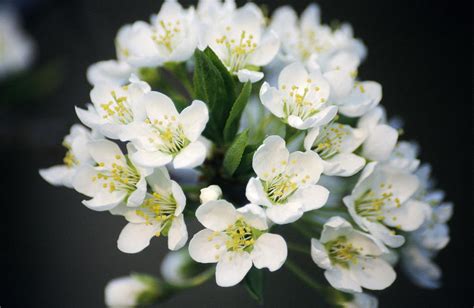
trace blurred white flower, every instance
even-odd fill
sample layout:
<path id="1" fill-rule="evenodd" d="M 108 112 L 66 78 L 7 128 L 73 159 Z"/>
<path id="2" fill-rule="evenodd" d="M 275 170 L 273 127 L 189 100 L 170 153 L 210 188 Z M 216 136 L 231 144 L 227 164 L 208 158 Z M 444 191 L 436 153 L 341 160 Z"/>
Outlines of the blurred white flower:
<path id="1" fill-rule="evenodd" d="M 231 13 L 225 18 L 215 20 L 215 24 L 207 29 L 204 35 L 204 40 L 200 45 L 201 48 L 208 46 L 213 50 L 229 71 L 237 76 L 240 82 L 256 82 L 262 79 L 264 74 L 258 71 L 258 68 L 267 65 L 274 58 L 278 51 L 280 43 L 276 35 L 271 31 L 264 30 L 264 18 L 262 13 L 258 7 L 252 3 L 248 3 L 244 6 L 237 9 Z"/>
<path id="2" fill-rule="evenodd" d="M 377 107 L 367 113 L 358 120 L 357 126 L 362 129 L 366 130 L 368 135 L 363 144 L 362 151 L 362 156 L 370 160 L 379 161 L 384 161 L 388 159 L 392 153 L 397 143 L 398 138 L 398 134 L 397 130 L 386 124 L 385 110 L 381 107 Z"/>
<path id="3" fill-rule="evenodd" d="M 341 305 L 345 308 L 377 308 L 378 306 L 378 300 L 376 297 L 366 293 L 355 293 L 352 300 L 348 302 L 341 303 Z"/>
<path id="4" fill-rule="evenodd" d="M 30 66 L 33 60 L 35 51 L 35 44 L 29 35 L 25 33 L 20 24 L 19 17 L 17 13 L 13 8 L 0 5 L 0 80 L 10 75 L 21 71 Z"/>
<path id="5" fill-rule="evenodd" d="M 419 150 L 419 146 L 414 142 L 400 141 L 396 145 L 387 161 L 384 164 L 388 166 L 397 170 L 408 172 L 410 173 L 415 171 L 418 167 L 421 162 L 417 159 Z"/>
<path id="6" fill-rule="evenodd" d="M 234 286 L 242 280 L 253 265 L 258 269 L 267 268 L 271 271 L 277 271 L 284 263 L 287 256 L 287 246 L 285 240 L 279 235 L 267 233 L 268 227 L 264 211 L 258 205 L 250 204 L 236 210 L 233 205 L 223 199 L 202 204 L 196 211 L 196 216 L 200 223 L 207 228 L 194 235 L 189 244 L 189 253 L 194 260 L 201 263 L 217 263 L 216 272 L 216 281 L 219 286 L 224 287 Z"/>
<path id="7" fill-rule="evenodd" d="M 202 204 L 210 201 L 214 201 L 222 198 L 222 189 L 217 185 L 211 185 L 207 187 L 200 190 L 200 201 Z"/>
<path id="8" fill-rule="evenodd" d="M 115 139 L 123 139 L 123 135 L 129 125 L 135 121 L 143 121 L 145 118 L 145 108 L 141 100 L 144 94 L 150 92 L 150 86 L 145 82 L 139 80 L 135 75 L 130 76 L 130 83 L 122 86 L 108 83 L 100 83 L 94 86 L 90 93 L 90 97 L 93 104 L 87 105 L 87 110 L 76 107 L 76 113 L 81 122 L 87 126 L 97 130 L 108 138 Z"/>
<path id="9" fill-rule="evenodd" d="M 314 239 L 311 240 L 311 253 L 313 260 L 317 265 L 325 270 L 325 277 L 332 286 L 337 289 L 348 292 L 362 292 L 362 287 L 374 290 L 381 290 L 386 288 L 392 284 L 396 278 L 396 274 L 392 267 L 384 260 L 380 257 L 383 253 L 383 249 L 378 245 L 377 241 L 369 235 L 356 230 L 344 219 L 340 217 L 331 217 L 324 225 L 320 240 Z"/>
<path id="10" fill-rule="evenodd" d="M 132 74 L 136 73 L 136 70 L 131 67 L 130 65 L 123 61 L 113 60 L 107 60 L 105 61 L 100 61 L 89 66 L 87 73 L 87 79 L 90 84 L 94 86 L 101 84 L 108 84 L 118 86 L 122 86 L 126 84 Z"/>
<path id="11" fill-rule="evenodd" d="M 72 180 L 80 166 L 87 165 L 92 165 L 94 161 L 87 148 L 88 143 L 94 140 L 99 140 L 103 138 L 100 134 L 91 131 L 79 124 L 74 124 L 71 128 L 69 134 L 63 139 L 63 145 L 67 150 L 66 154 L 63 160 L 64 164 L 55 166 L 45 169 L 40 169 L 39 174 L 40 172 L 41 177 L 49 183 L 56 186 L 64 186 L 72 189 Z"/>
<path id="12" fill-rule="evenodd" d="M 188 238 L 188 234 L 183 214 L 182 213 L 186 204 L 186 198 L 179 184 L 170 179 L 167 169 L 163 167 L 155 169 L 152 175 L 147 176 L 146 180 L 152 191 L 146 194 L 144 201 L 139 207 L 132 209 L 124 205 L 112 209 L 111 212 L 116 215 L 123 215 L 129 222 L 121 232 L 117 242 L 119 248 L 122 252 L 129 253 L 137 253 L 149 246 L 151 240 L 154 236 L 158 237 L 163 235 L 168 237 L 168 248 L 171 250 L 178 250 L 184 246 Z"/>
<path id="13" fill-rule="evenodd" d="M 193 168 L 203 163 L 208 152 L 207 144 L 202 140 L 201 135 L 209 119 L 208 110 L 206 104 L 198 100 L 194 100 L 191 105 L 187 107 L 179 114 L 172 100 L 167 96 L 159 92 L 152 91 L 144 95 L 139 103 L 144 107 L 145 117 L 142 122 L 136 121 L 127 126 L 125 140 L 131 140 L 138 150 L 130 156 L 138 164 L 145 167 L 161 167 L 173 161 L 174 168 Z"/>
<path id="14" fill-rule="evenodd" d="M 329 193 L 327 189 L 319 185 L 316 185 L 323 170 L 323 164 L 317 154 L 311 151 L 303 152 L 294 152 L 290 154 L 285 145 L 285 141 L 280 136 L 271 136 L 266 138 L 254 155 L 252 164 L 257 177 L 251 178 L 248 183 L 246 189 L 246 195 L 250 202 L 266 207 L 265 211 L 268 218 L 275 223 L 280 224 L 285 224 L 293 222 L 299 219 L 305 212 L 321 208 L 326 203 Z"/>
<path id="15" fill-rule="evenodd" d="M 125 61 L 134 67 L 153 67 L 160 66 L 169 62 L 182 62 L 188 60 L 193 54 L 198 42 L 199 30 L 199 26 L 194 9 L 183 9 L 181 5 L 175 0 L 166 0 L 163 4 L 159 13 L 151 17 L 151 24 L 142 21 L 138 21 L 131 25 L 125 25 L 119 31 L 116 38 L 116 47 L 118 59 Z"/>
<path id="16" fill-rule="evenodd" d="M 147 185 L 145 177 L 152 173 L 152 169 L 141 168 L 137 166 L 126 156 L 122 152 L 118 145 L 111 141 L 107 140 L 89 142 L 86 148 L 96 164 L 95 166 L 89 165 L 81 166 L 73 179 L 73 185 L 75 190 L 93 199 L 83 201 L 84 205 L 93 210 L 100 211 L 110 210 L 118 205 L 122 202 L 126 202 L 127 206 L 134 207 L 141 205 L 145 197 L 147 190 Z M 128 148 L 129 155 L 134 151 L 133 147 L 129 143 Z"/>
<path id="17" fill-rule="evenodd" d="M 286 123 L 295 128 L 302 130 L 323 125 L 328 123 L 333 119 L 337 112 L 337 107 L 329 104 L 328 101 L 330 90 L 329 84 L 320 73 L 315 72 L 309 73 L 301 63 L 294 63 L 285 67 L 281 72 L 278 79 L 278 88 L 272 87 L 265 81 L 260 90 L 260 98 L 264 106 L 276 116 Z"/>
<path id="18" fill-rule="evenodd" d="M 315 151 L 323 161 L 325 175 L 334 176 L 352 176 L 361 170 L 365 164 L 365 159 L 353 153 L 362 143 L 365 139 L 367 134 L 364 130 L 359 129 L 355 129 L 349 126 L 338 123 L 331 123 L 325 126 L 317 127 L 310 130 L 304 140 L 304 146 L 307 151 Z"/>
<path id="19" fill-rule="evenodd" d="M 376 165 L 378 163 L 369 163 L 362 173 L 351 194 L 343 198 L 344 203 L 348 209 L 351 216 L 361 229 L 370 233 L 376 238 L 388 246 L 396 248 L 404 244 L 405 240 L 402 235 L 397 235 L 393 229 L 399 229 L 405 231 L 413 231 L 420 227 L 423 222 L 425 217 L 424 210 L 424 204 L 411 198 L 418 188 L 419 182 L 416 176 L 402 172 L 396 171 Z"/>
<path id="20" fill-rule="evenodd" d="M 119 308 L 132 307 L 150 304 L 159 297 L 161 292 L 159 282 L 151 276 L 140 274 L 133 274 L 133 275 L 116 278 L 108 282 L 105 288 L 105 304 L 109 307 Z"/>
<path id="21" fill-rule="evenodd" d="M 412 281 L 418 286 L 430 289 L 441 287 L 441 282 L 442 272 L 438 265 L 431 260 L 436 255 L 436 251 L 430 251 L 410 243 L 403 247 L 401 254 L 401 262 L 403 270 Z"/>

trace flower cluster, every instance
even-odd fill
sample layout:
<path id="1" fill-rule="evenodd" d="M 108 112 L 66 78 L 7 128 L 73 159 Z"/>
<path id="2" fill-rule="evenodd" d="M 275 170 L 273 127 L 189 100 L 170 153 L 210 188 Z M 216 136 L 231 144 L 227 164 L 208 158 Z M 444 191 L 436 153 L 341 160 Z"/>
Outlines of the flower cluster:
<path id="1" fill-rule="evenodd" d="M 167 0 L 149 22 L 138 21 L 120 28 L 115 41 L 117 59 L 99 62 L 91 66 L 86 75 L 93 86 L 87 108 L 76 107 L 77 116 L 87 128 L 75 123 L 63 144 L 67 150 L 63 165 L 41 170 L 40 174 L 51 184 L 71 187 L 89 198 L 82 203 L 90 209 L 124 217 L 127 223 L 118 237 L 117 248 L 126 253 L 137 253 L 146 248 L 154 237 L 167 237 L 169 250 L 179 250 L 188 243 L 187 222 L 195 218 L 205 228 L 192 236 L 187 249 L 188 258 L 174 256 L 167 259 L 163 272 L 168 285 L 195 286 L 209 277 L 203 268 L 199 277 L 185 278 L 186 268 L 216 263 L 215 276 L 218 286 L 229 287 L 244 281 L 257 299 L 260 295 L 251 285 L 261 283 L 262 269 L 275 271 L 286 265 L 300 277 L 306 274 L 289 259 L 288 250 L 309 254 L 330 285 L 317 289 L 326 293 L 330 303 L 351 306 L 377 306 L 377 300 L 361 291 L 386 289 L 397 278 L 393 266 L 397 256 L 417 284 L 428 287 L 439 286 L 440 270 L 431 260 L 449 241 L 447 222 L 451 215 L 452 204 L 442 202 L 444 194 L 433 189 L 427 165 L 420 166 L 417 144 L 399 140 L 399 130 L 388 123 L 381 101 L 382 89 L 377 82 L 360 80 L 357 71 L 366 54 L 364 43 L 355 38 L 348 23 L 333 27 L 321 23 L 317 5 L 311 5 L 298 17 L 294 9 L 284 6 L 268 17 L 253 2 L 238 8 L 233 0 L 200 0 L 197 7 L 183 8 L 177 1 Z M 150 285 L 128 278 L 107 286 L 107 303 L 137 303 L 132 297 L 149 289 Z M 287 241 L 279 232 L 289 226 L 296 230 L 303 245 Z M 302 281 L 318 280 L 316 273 Z M 345 298 L 340 291 L 353 295 Z M 112 299 L 117 292 L 121 300 Z"/>

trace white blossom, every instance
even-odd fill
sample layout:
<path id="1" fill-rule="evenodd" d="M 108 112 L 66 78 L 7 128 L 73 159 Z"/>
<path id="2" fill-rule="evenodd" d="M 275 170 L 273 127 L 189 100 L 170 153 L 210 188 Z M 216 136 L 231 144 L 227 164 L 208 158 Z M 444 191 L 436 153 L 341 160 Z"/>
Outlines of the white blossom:
<path id="1" fill-rule="evenodd" d="M 222 189 L 217 185 L 211 185 L 209 186 L 204 188 L 200 190 L 200 201 L 202 204 L 210 201 L 214 201 L 222 198 Z"/>
<path id="2" fill-rule="evenodd" d="M 131 123 L 145 119 L 145 107 L 140 101 L 143 95 L 150 91 L 150 86 L 145 82 L 139 80 L 135 75 L 130 76 L 130 83 L 126 85 L 119 85 L 108 83 L 100 83 L 94 86 L 90 93 L 90 97 L 93 104 L 87 105 L 87 110 L 76 107 L 76 113 L 81 122 L 87 126 L 97 130 L 108 138 L 123 140 L 123 134 Z"/>
<path id="3" fill-rule="evenodd" d="M 298 151 L 290 154 L 285 145 L 285 141 L 280 136 L 270 136 L 265 139 L 254 155 L 252 165 L 257 176 L 250 179 L 247 185 L 246 192 L 247 198 L 253 203 L 264 206 L 267 217 L 276 224 L 284 224 L 293 222 L 299 219 L 305 212 L 320 208 L 326 203 L 329 193 L 327 189 L 319 185 L 316 185 L 323 170 L 323 164 L 317 154 L 311 151 L 302 152 Z"/>
<path id="4" fill-rule="evenodd" d="M 143 302 L 144 294 L 147 297 L 158 297 L 160 293 L 158 282 L 150 276 L 136 274 L 133 275 L 116 278 L 108 282 L 105 288 L 105 303 L 107 307 L 121 308 L 128 307 L 133 307 L 149 303 Z"/>
<path id="5" fill-rule="evenodd" d="M 302 130 L 323 125 L 328 123 L 333 119 L 337 112 L 337 107 L 329 104 L 328 99 L 330 91 L 330 86 L 320 73 L 316 72 L 309 73 L 301 63 L 294 63 L 285 67 L 281 72 L 278 79 L 278 88 L 272 87 L 266 81 L 262 86 L 260 90 L 260 98 L 264 106 L 276 116 L 286 123 L 295 128 Z"/>
<path id="6" fill-rule="evenodd" d="M 396 145 L 387 161 L 384 163 L 388 166 L 397 170 L 408 172 L 414 172 L 419 166 L 420 162 L 417 158 L 419 150 L 419 146 L 414 142 L 400 141 Z"/>
<path id="7" fill-rule="evenodd" d="M 442 272 L 438 265 L 431 260 L 436 254 L 436 252 L 424 249 L 418 246 L 410 243 L 403 247 L 401 254 L 401 262 L 403 270 L 412 281 L 418 286 L 431 289 L 437 288 L 441 286 L 440 280 L 442 276 Z"/>
<path id="8" fill-rule="evenodd" d="M 363 115 L 358 121 L 358 128 L 366 130 L 368 135 L 363 144 L 362 151 L 362 156 L 368 159 L 376 161 L 384 161 L 388 159 L 392 153 L 397 143 L 398 138 L 398 134 L 397 130 L 386 124 L 386 118 L 384 108 L 378 107 Z"/>
<path id="9" fill-rule="evenodd" d="M 347 125 L 333 122 L 325 126 L 320 127 L 316 127 L 310 130 L 304 140 L 304 146 L 307 151 L 314 150 L 323 161 L 324 171 L 324 175 L 335 176 L 352 176 L 361 170 L 365 165 L 365 159 L 353 153 L 362 143 L 365 139 L 367 134 L 364 130 L 359 129 L 355 129 Z"/>
<path id="10" fill-rule="evenodd" d="M 249 3 L 244 6 L 235 10 L 225 18 L 217 19 L 212 27 L 209 27 L 204 35 L 204 40 L 200 45 L 203 47 L 207 46 L 211 48 L 230 72 L 237 76 L 240 82 L 256 82 L 262 79 L 264 74 L 258 71 L 258 68 L 267 65 L 275 56 L 279 49 L 280 43 L 277 37 L 272 31 L 268 31 L 264 29 L 264 18 L 262 13 L 258 7 L 253 3 Z"/>
<path id="11" fill-rule="evenodd" d="M 378 244 L 376 240 L 369 235 L 354 229 L 349 222 L 342 218 L 337 216 L 331 218 L 325 223 L 319 240 L 313 238 L 311 241 L 311 253 L 313 260 L 317 265 L 325 270 L 324 274 L 329 283 L 335 288 L 347 292 L 362 292 L 362 287 L 374 290 L 381 290 L 386 288 L 392 284 L 396 277 L 396 273 L 390 265 L 380 257 L 384 251 Z"/>
<path id="12" fill-rule="evenodd" d="M 138 72 L 124 61 L 112 60 L 107 60 L 105 61 L 100 61 L 91 65 L 87 70 L 87 79 L 90 84 L 94 86 L 100 84 L 109 84 L 118 86 L 122 86 L 126 84 L 132 74 L 136 74 Z"/>
<path id="13" fill-rule="evenodd" d="M 30 36 L 22 29 L 17 12 L 10 7 L 0 5 L 0 80 L 10 75 L 21 71 L 30 66 L 33 60 L 35 49 L 34 43 Z"/>
<path id="14" fill-rule="evenodd" d="M 160 66 L 169 62 L 183 62 L 189 59 L 193 54 L 198 43 L 199 27 L 195 12 L 193 8 L 185 9 L 175 0 L 166 0 L 163 4 L 159 13 L 151 17 L 151 24 L 142 21 L 138 21 L 130 25 L 125 25 L 119 31 L 116 38 L 116 47 L 118 59 L 126 62 L 135 67 L 153 67 Z"/>
<path id="15" fill-rule="evenodd" d="M 100 134 L 90 131 L 81 125 L 76 124 L 71 127 L 70 132 L 63 140 L 63 145 L 67 150 L 62 165 L 56 165 L 46 169 L 40 169 L 39 172 L 43 179 L 49 183 L 56 186 L 64 186 L 72 189 L 72 180 L 79 167 L 86 165 L 92 165 L 94 161 L 87 149 L 87 144 L 94 140 L 99 140 L 103 138 Z"/>
<path id="16" fill-rule="evenodd" d="M 192 168 L 202 164 L 206 157 L 208 150 L 206 142 L 200 137 L 209 119 L 208 110 L 206 104 L 198 100 L 194 100 L 191 105 L 186 108 L 179 114 L 175 106 L 169 97 L 159 92 L 151 91 L 143 96 L 140 102 L 144 109 L 145 117 L 141 122 L 137 121 L 133 122 L 127 129 L 127 136 L 123 139 L 130 140 L 136 146 L 137 150 L 132 156 L 133 160 L 138 164 L 145 167 L 158 167 L 173 162 L 174 168 Z"/>
<path id="17" fill-rule="evenodd" d="M 129 207 L 137 207 L 142 204 L 146 194 L 147 188 L 145 177 L 152 173 L 152 169 L 142 168 L 134 164 L 129 157 L 124 155 L 118 145 L 111 141 L 107 140 L 94 141 L 89 142 L 86 147 L 94 161 L 97 165 L 85 165 L 80 167 L 77 171 L 72 183 L 75 190 L 91 198 L 90 200 L 84 200 L 83 204 L 89 208 L 98 211 L 103 211 L 112 209 L 124 201 Z M 134 148 L 129 143 L 128 148 L 129 155 L 133 154 Z"/>
<path id="18" fill-rule="evenodd" d="M 347 308 L 377 308 L 378 306 L 378 300 L 376 297 L 366 293 L 355 293 L 352 300 L 347 302 L 341 303 L 342 307 Z"/>
<path id="19" fill-rule="evenodd" d="M 351 216 L 361 229 L 370 233 L 376 238 L 388 246 L 396 248 L 404 244 L 405 240 L 403 236 L 395 233 L 393 229 L 399 229 L 403 231 L 414 231 L 423 223 L 425 215 L 424 212 L 424 204 L 411 198 L 417 190 L 419 183 L 416 176 L 403 172 L 396 171 L 382 166 L 378 166 L 377 163 L 370 163 L 365 168 L 350 195 L 343 198 L 344 203 L 348 209 Z"/>
<path id="20" fill-rule="evenodd" d="M 258 269 L 267 268 L 271 271 L 277 271 L 284 263 L 287 256 L 287 246 L 285 240 L 279 235 L 268 233 L 268 227 L 264 211 L 258 205 L 250 204 L 236 210 L 233 205 L 224 200 L 216 200 L 201 205 L 196 212 L 196 216 L 200 223 L 206 228 L 194 235 L 189 244 L 189 253 L 194 260 L 201 263 L 217 263 L 216 272 L 216 281 L 219 286 L 224 287 L 234 286 L 242 280 L 253 265 Z"/>
<path id="21" fill-rule="evenodd" d="M 123 228 L 117 241 L 118 247 L 122 252 L 129 253 L 137 253 L 149 246 L 151 238 L 163 235 L 168 236 L 168 248 L 171 250 L 177 250 L 183 247 L 187 241 L 188 235 L 183 213 L 186 203 L 186 198 L 181 188 L 178 183 L 170 179 L 167 169 L 163 167 L 155 169 L 152 175 L 147 176 L 146 180 L 152 191 L 146 194 L 143 203 L 139 206 L 133 209 L 123 205 L 111 210 L 112 214 L 123 215 L 129 223 Z"/>

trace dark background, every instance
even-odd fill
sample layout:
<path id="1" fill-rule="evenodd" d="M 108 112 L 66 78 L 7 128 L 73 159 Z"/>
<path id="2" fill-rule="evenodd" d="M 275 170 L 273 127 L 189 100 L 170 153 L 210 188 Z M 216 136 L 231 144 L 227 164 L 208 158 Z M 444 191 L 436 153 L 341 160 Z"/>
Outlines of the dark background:
<path id="1" fill-rule="evenodd" d="M 51 187 L 38 176 L 37 169 L 61 162 L 64 152 L 60 144 L 70 125 L 76 122 L 73 106 L 86 104 L 90 88 L 85 78 L 86 67 L 96 61 L 115 57 L 113 39 L 118 28 L 123 24 L 140 19 L 145 20 L 159 9 L 161 1 L 151 0 L 119 1 L 113 0 L 22 1 L 26 29 L 36 38 L 39 50 L 36 68 L 58 62 L 62 70 L 62 83 L 54 94 L 42 99 L 35 99 L 14 105 L 3 102 L 0 106 L 0 139 L 2 184 L 0 303 L 0 307 L 103 307 L 103 287 L 109 279 L 136 271 L 157 274 L 166 246 L 164 239 L 155 239 L 150 247 L 140 254 L 130 255 L 119 252 L 115 240 L 126 221 L 107 214 L 92 212 L 80 204 L 82 196 L 69 189 Z M 368 60 L 361 67 L 360 78 L 376 80 L 383 85 L 384 97 L 382 102 L 391 116 L 400 115 L 405 121 L 405 139 L 416 139 L 422 147 L 421 160 L 431 162 L 439 185 L 455 204 L 454 216 L 450 223 L 452 239 L 447 248 L 441 252 L 437 260 L 443 270 L 443 288 L 433 291 L 416 288 L 401 273 L 393 286 L 377 294 L 382 307 L 472 307 L 473 264 L 471 132 L 471 77 L 471 53 L 472 35 L 471 6 L 451 1 L 347 1 L 319 0 L 325 22 L 337 19 L 350 22 L 354 26 L 356 36 L 363 39 L 369 50 Z M 218 288 L 212 281 L 203 286 L 184 293 L 165 303 L 162 307 L 251 307 L 256 306 L 242 287 Z M 284 269 L 270 275 L 266 287 L 266 307 L 310 307 L 319 303 L 318 296 Z M 293 4 L 300 13 L 310 1 L 258 1 L 272 6 Z M 302 260 L 310 272 L 317 272 L 313 263 Z"/>

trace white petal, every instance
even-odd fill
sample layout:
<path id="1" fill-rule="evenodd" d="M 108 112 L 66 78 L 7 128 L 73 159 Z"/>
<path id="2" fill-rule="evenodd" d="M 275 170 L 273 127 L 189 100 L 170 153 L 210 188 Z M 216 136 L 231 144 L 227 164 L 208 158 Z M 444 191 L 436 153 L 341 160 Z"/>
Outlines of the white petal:
<path id="1" fill-rule="evenodd" d="M 293 182 L 294 182 L 300 187 L 305 187 L 314 184 L 319 180 L 320 176 L 323 171 L 323 167 L 322 162 L 318 155 L 314 151 L 310 151 L 302 152 L 298 151 L 290 154 L 288 162 L 288 166 L 285 171 L 285 174 L 290 175 Z"/>
<path id="2" fill-rule="evenodd" d="M 168 235 L 168 249 L 173 250 L 177 250 L 183 247 L 186 243 L 188 238 L 188 234 L 186 226 L 184 219 L 184 216 L 181 214 L 173 219 Z"/>
<path id="3" fill-rule="evenodd" d="M 90 197 L 92 197 L 98 193 L 101 189 L 101 183 L 98 181 L 93 181 L 93 178 L 97 176 L 98 171 L 96 171 L 92 166 L 86 165 L 81 167 L 77 170 L 72 182 L 74 189 L 80 193 Z"/>
<path id="4" fill-rule="evenodd" d="M 146 93 L 142 98 L 140 103 L 145 105 L 146 112 L 151 121 L 158 120 L 158 121 L 163 120 L 166 115 L 169 118 L 174 117 L 178 118 L 178 113 L 171 99 L 167 96 L 159 92 L 153 92 Z"/>
<path id="5" fill-rule="evenodd" d="M 233 252 L 229 251 L 224 254 L 218 263 L 216 267 L 216 282 L 218 286 L 224 287 L 228 287 L 233 286 L 239 283 L 245 276 L 252 267 L 252 260 L 249 253 L 244 251 L 242 252 Z"/>
<path id="6" fill-rule="evenodd" d="M 365 159 L 361 157 L 351 153 L 340 153 L 325 161 L 324 168 L 324 174 L 330 176 L 342 176 L 346 177 L 351 176 L 355 174 L 361 170 L 365 165 Z"/>
<path id="7" fill-rule="evenodd" d="M 286 168 L 287 162 L 288 164 L 289 153 L 286 147 L 285 142 L 281 137 L 274 135 L 266 138 L 261 146 L 259 147 L 254 155 L 252 163 L 253 169 L 258 177 L 266 181 L 273 179 L 277 175 L 283 172 Z"/>
<path id="8" fill-rule="evenodd" d="M 273 272 L 279 269 L 283 265 L 286 260 L 288 252 L 286 243 L 284 239 L 279 235 L 269 233 L 265 233 L 260 236 L 255 243 L 253 249 L 251 253 L 251 257 L 253 261 L 254 266 L 259 269 L 266 268 Z"/>
<path id="9" fill-rule="evenodd" d="M 355 277 L 362 287 L 373 290 L 381 290 L 386 288 L 392 284 L 396 278 L 396 274 L 392 267 L 385 261 L 379 258 L 359 258 L 357 264 L 351 264 L 351 268 L 353 271 Z"/>
<path id="10" fill-rule="evenodd" d="M 259 81 L 264 77 L 264 73 L 256 71 L 252 71 L 247 69 L 242 69 L 237 72 L 237 74 L 238 78 L 241 83 L 244 83 L 249 82 L 254 83 Z"/>
<path id="11" fill-rule="evenodd" d="M 185 207 L 186 203 L 186 197 L 181 187 L 177 182 L 173 181 L 171 181 L 171 190 L 174 198 L 176 202 L 176 208 L 174 216 L 175 215 L 176 216 L 182 213 Z"/>
<path id="12" fill-rule="evenodd" d="M 136 190 L 131 193 L 128 198 L 127 202 L 127 206 L 132 207 L 136 207 L 140 206 L 143 202 L 144 201 L 147 190 L 147 185 L 146 181 L 144 177 L 141 177 L 139 181 L 136 185 Z"/>
<path id="13" fill-rule="evenodd" d="M 348 242 L 350 242 L 355 248 L 360 250 L 360 254 L 365 255 L 378 256 L 385 252 L 384 251 L 379 244 L 376 239 L 369 235 L 360 231 L 355 230 L 346 236 Z"/>
<path id="14" fill-rule="evenodd" d="M 249 64 L 257 66 L 264 66 L 268 64 L 275 56 L 278 52 L 280 45 L 280 41 L 276 33 L 270 30 L 263 37 L 260 43 L 257 48 L 250 56 L 248 60 Z"/>
<path id="15" fill-rule="evenodd" d="M 87 207 L 92 210 L 99 211 L 105 211 L 109 210 L 113 208 L 122 202 L 126 197 L 127 193 L 123 191 L 117 191 L 111 192 L 105 191 L 101 191 L 95 195 L 92 199 L 88 200 L 83 200 L 82 203 Z"/>
<path id="16" fill-rule="evenodd" d="M 328 269 L 332 267 L 330 259 L 325 247 L 324 246 L 321 242 L 316 239 L 312 238 L 314 239 L 311 239 L 311 256 L 314 262 L 320 267 L 324 269 Z"/>
<path id="17" fill-rule="evenodd" d="M 398 208 L 391 209 L 384 212 L 385 220 L 384 218 L 384 223 L 389 226 L 400 228 L 404 231 L 413 231 L 419 228 L 425 219 L 424 203 L 414 200 L 409 200 L 404 203 Z"/>
<path id="18" fill-rule="evenodd" d="M 111 168 L 114 163 L 124 166 L 126 165 L 125 157 L 120 149 L 118 145 L 111 141 L 107 140 L 100 140 L 98 141 L 92 141 L 88 144 L 89 152 L 90 154 L 97 163 L 104 163 L 106 167 Z"/>
<path id="19" fill-rule="evenodd" d="M 217 200 L 208 202 L 200 206 L 196 211 L 196 217 L 201 224 L 205 227 L 214 231 L 222 231 L 231 225 L 234 224 L 238 217 L 237 212 L 232 204 L 224 200 Z"/>
<path id="20" fill-rule="evenodd" d="M 398 132 L 393 128 L 387 125 L 381 124 L 383 125 L 378 125 L 371 130 L 367 138 L 364 142 L 362 152 L 363 156 L 371 160 L 379 161 L 383 161 L 388 159 L 395 146 L 398 139 Z"/>
<path id="21" fill-rule="evenodd" d="M 344 70 L 333 70 L 328 72 L 324 73 L 324 76 L 329 83 L 331 87 L 330 95 L 332 100 L 336 101 L 341 98 L 346 96 L 350 93 L 353 88 L 354 80 L 348 71 Z"/>
<path id="22" fill-rule="evenodd" d="M 328 199 L 329 195 L 329 191 L 325 187 L 318 185 L 311 185 L 306 187 L 298 189 L 289 199 L 289 202 L 298 202 L 302 203 L 304 212 L 318 209 L 324 206 Z"/>
<path id="23" fill-rule="evenodd" d="M 341 217 L 337 216 L 333 216 L 324 224 L 323 229 L 321 236 L 320 241 L 324 244 L 337 238 L 340 236 L 351 234 L 353 231 L 353 227 L 348 221 Z"/>
<path id="24" fill-rule="evenodd" d="M 370 81 L 362 82 L 355 87 L 349 96 L 345 97 L 339 101 L 340 107 L 339 109 L 342 114 L 351 117 L 359 117 L 363 115 L 375 107 L 379 103 L 382 98 L 382 89 L 381 85 L 376 82 Z"/>
<path id="25" fill-rule="evenodd" d="M 183 126 L 184 133 L 188 139 L 192 142 L 196 141 L 203 131 L 209 119 L 208 109 L 206 104 L 198 100 L 194 100 L 191 105 L 185 108 L 181 113 L 179 117 L 180 122 Z"/>
<path id="26" fill-rule="evenodd" d="M 187 146 L 180 151 L 178 155 L 174 158 L 173 163 L 174 168 L 179 169 L 183 168 L 188 169 L 196 167 L 200 165 L 205 161 L 207 153 L 207 149 L 205 145 L 202 141 L 198 139 Z"/>
<path id="27" fill-rule="evenodd" d="M 153 238 L 158 230 L 160 229 L 160 224 L 142 224 L 128 223 L 123 229 L 120 234 L 117 243 L 119 250 L 126 253 L 137 253 L 149 246 L 151 238 Z"/>
<path id="28" fill-rule="evenodd" d="M 249 201 L 255 204 L 266 206 L 272 206 L 272 204 L 268 199 L 261 182 L 258 178 L 251 178 L 248 183 L 246 187 L 246 196 Z"/>
<path id="29" fill-rule="evenodd" d="M 170 191 L 171 189 L 171 180 L 168 171 L 166 167 L 159 167 L 154 169 L 153 173 L 145 178 L 152 189 L 152 190 L 156 192 L 161 190 Z"/>
<path id="30" fill-rule="evenodd" d="M 308 151 L 310 151 L 320 132 L 320 131 L 319 127 L 315 127 L 311 129 L 309 129 L 307 134 L 304 140 L 304 149 Z"/>
<path id="31" fill-rule="evenodd" d="M 260 88 L 260 99 L 263 105 L 272 113 L 276 116 L 280 118 L 284 117 L 283 102 L 280 92 L 276 88 L 272 87 L 265 81 Z"/>
<path id="32" fill-rule="evenodd" d="M 160 167 L 167 164 L 172 161 L 172 156 L 158 151 L 153 152 L 149 152 L 145 151 L 139 149 L 139 150 L 131 155 L 131 160 L 136 164 L 143 167 L 150 168 Z"/>
<path id="33" fill-rule="evenodd" d="M 237 210 L 241 216 L 243 216 L 245 222 L 247 223 L 254 228 L 261 230 L 267 230 L 268 228 L 265 212 L 261 207 L 255 204 L 250 203 L 242 207 Z"/>
<path id="34" fill-rule="evenodd" d="M 285 87 L 289 88 L 293 85 L 307 85 L 308 73 L 303 64 L 296 62 L 291 64 L 290 64 L 283 69 L 280 74 L 278 80 L 278 88 L 281 89 Z"/>
<path id="35" fill-rule="evenodd" d="M 337 267 L 326 270 L 324 274 L 329 283 L 335 288 L 342 291 L 349 292 L 362 292 L 361 286 L 354 278 L 349 270 Z"/>
<path id="36" fill-rule="evenodd" d="M 230 238 L 223 233 L 211 231 L 213 230 L 204 229 L 195 234 L 191 240 L 189 244 L 189 253 L 192 259 L 200 263 L 216 263 L 226 251 L 226 241 Z"/>
<path id="37" fill-rule="evenodd" d="M 271 207 L 266 208 L 266 213 L 268 218 L 272 221 L 277 224 L 286 224 L 291 223 L 297 220 L 302 216 L 304 212 L 301 203 L 297 202 L 287 202 L 289 203 L 269 206 Z"/>
<path id="38" fill-rule="evenodd" d="M 386 227 L 380 223 L 367 221 L 364 223 L 368 230 L 373 236 L 381 241 L 388 246 L 393 248 L 397 248 L 401 246 L 405 243 L 405 239 L 402 235 L 398 235 L 394 234 Z"/>
<path id="39" fill-rule="evenodd" d="M 44 180 L 51 184 L 55 186 L 65 186 L 72 189 L 72 180 L 76 172 L 76 168 L 70 168 L 64 165 L 56 165 L 58 166 L 53 166 L 49 168 L 39 170 L 39 173 Z"/>
<path id="40" fill-rule="evenodd" d="M 101 120 L 95 109 L 86 110 L 76 107 L 75 106 L 75 110 L 76 114 L 81 122 L 85 125 L 91 128 L 95 128 L 96 127 L 100 124 Z"/>

